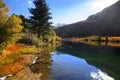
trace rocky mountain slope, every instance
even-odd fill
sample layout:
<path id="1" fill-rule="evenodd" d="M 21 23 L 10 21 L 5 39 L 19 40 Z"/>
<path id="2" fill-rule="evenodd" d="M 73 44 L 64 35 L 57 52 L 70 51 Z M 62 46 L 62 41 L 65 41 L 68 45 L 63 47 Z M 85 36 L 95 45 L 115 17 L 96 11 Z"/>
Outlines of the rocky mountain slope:
<path id="1" fill-rule="evenodd" d="M 64 38 L 77 37 L 82 37 L 94 35 L 101 36 L 120 36 L 120 1 L 119 1 L 114 4 L 106 8 L 100 12 L 94 15 L 89 16 L 85 21 L 81 21 L 73 24 L 66 25 L 62 27 L 60 27 L 56 29 L 55 30 L 58 36 L 60 36 Z"/>

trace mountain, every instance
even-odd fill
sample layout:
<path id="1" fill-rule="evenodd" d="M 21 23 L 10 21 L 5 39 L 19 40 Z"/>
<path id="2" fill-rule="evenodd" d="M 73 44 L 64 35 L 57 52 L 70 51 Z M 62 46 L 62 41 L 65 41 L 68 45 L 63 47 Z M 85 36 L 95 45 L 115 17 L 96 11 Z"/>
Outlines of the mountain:
<path id="1" fill-rule="evenodd" d="M 58 23 L 53 25 L 56 27 L 60 27 L 65 25 L 67 24 L 62 23 Z"/>
<path id="2" fill-rule="evenodd" d="M 99 36 L 120 36 L 120 1 L 119 1 L 114 4 L 106 8 L 100 12 L 96 14 L 90 16 L 84 21 L 82 21 L 75 23 L 63 26 L 56 29 L 55 30 L 58 36 L 65 38 L 78 37 L 82 37 L 94 35 Z"/>

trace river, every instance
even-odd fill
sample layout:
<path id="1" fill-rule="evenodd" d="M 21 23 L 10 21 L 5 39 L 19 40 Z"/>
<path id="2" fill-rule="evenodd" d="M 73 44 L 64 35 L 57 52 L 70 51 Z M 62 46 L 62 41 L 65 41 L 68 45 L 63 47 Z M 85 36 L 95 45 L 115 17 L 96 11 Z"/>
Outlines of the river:
<path id="1" fill-rule="evenodd" d="M 57 48 L 55 52 L 52 52 L 52 60 L 53 60 L 51 68 L 51 76 L 50 74 L 51 80 L 119 80 L 120 78 L 120 49 L 117 47 L 118 48 L 106 46 L 92 46 L 81 43 L 74 43 L 66 42 L 68 43 L 63 43 L 63 45 Z"/>

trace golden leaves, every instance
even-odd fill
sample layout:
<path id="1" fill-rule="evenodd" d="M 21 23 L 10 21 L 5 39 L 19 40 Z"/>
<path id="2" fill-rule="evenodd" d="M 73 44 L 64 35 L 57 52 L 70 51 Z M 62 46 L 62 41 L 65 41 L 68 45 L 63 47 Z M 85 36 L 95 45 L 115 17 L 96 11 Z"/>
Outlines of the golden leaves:
<path id="1" fill-rule="evenodd" d="M 21 19 L 17 16 L 16 15 L 12 15 L 7 21 L 6 24 L 7 29 L 8 27 L 8 32 L 15 33 L 16 33 L 20 32 L 23 28 L 23 26 L 19 25 L 22 23 Z"/>

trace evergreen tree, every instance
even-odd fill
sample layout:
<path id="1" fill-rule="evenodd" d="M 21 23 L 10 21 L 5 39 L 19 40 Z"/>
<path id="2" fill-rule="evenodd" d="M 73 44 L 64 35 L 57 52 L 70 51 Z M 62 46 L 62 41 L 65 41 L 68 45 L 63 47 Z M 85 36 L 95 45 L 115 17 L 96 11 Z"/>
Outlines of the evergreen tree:
<path id="1" fill-rule="evenodd" d="M 22 24 L 20 25 L 24 26 L 23 32 L 25 32 L 26 29 L 30 30 L 28 29 L 30 28 L 29 21 L 26 17 L 25 19 L 25 16 L 21 15 L 18 16 L 21 18 L 22 22 Z"/>
<path id="2" fill-rule="evenodd" d="M 33 8 L 29 9 L 31 14 L 33 15 L 30 17 L 30 22 L 32 23 L 34 30 L 35 32 L 36 30 L 37 36 L 38 38 L 42 37 L 44 41 L 44 37 L 47 32 L 50 28 L 50 26 L 51 22 L 49 21 L 51 18 L 49 11 L 48 5 L 47 5 L 45 0 L 34 0 L 33 2 L 35 6 L 35 8 Z"/>

